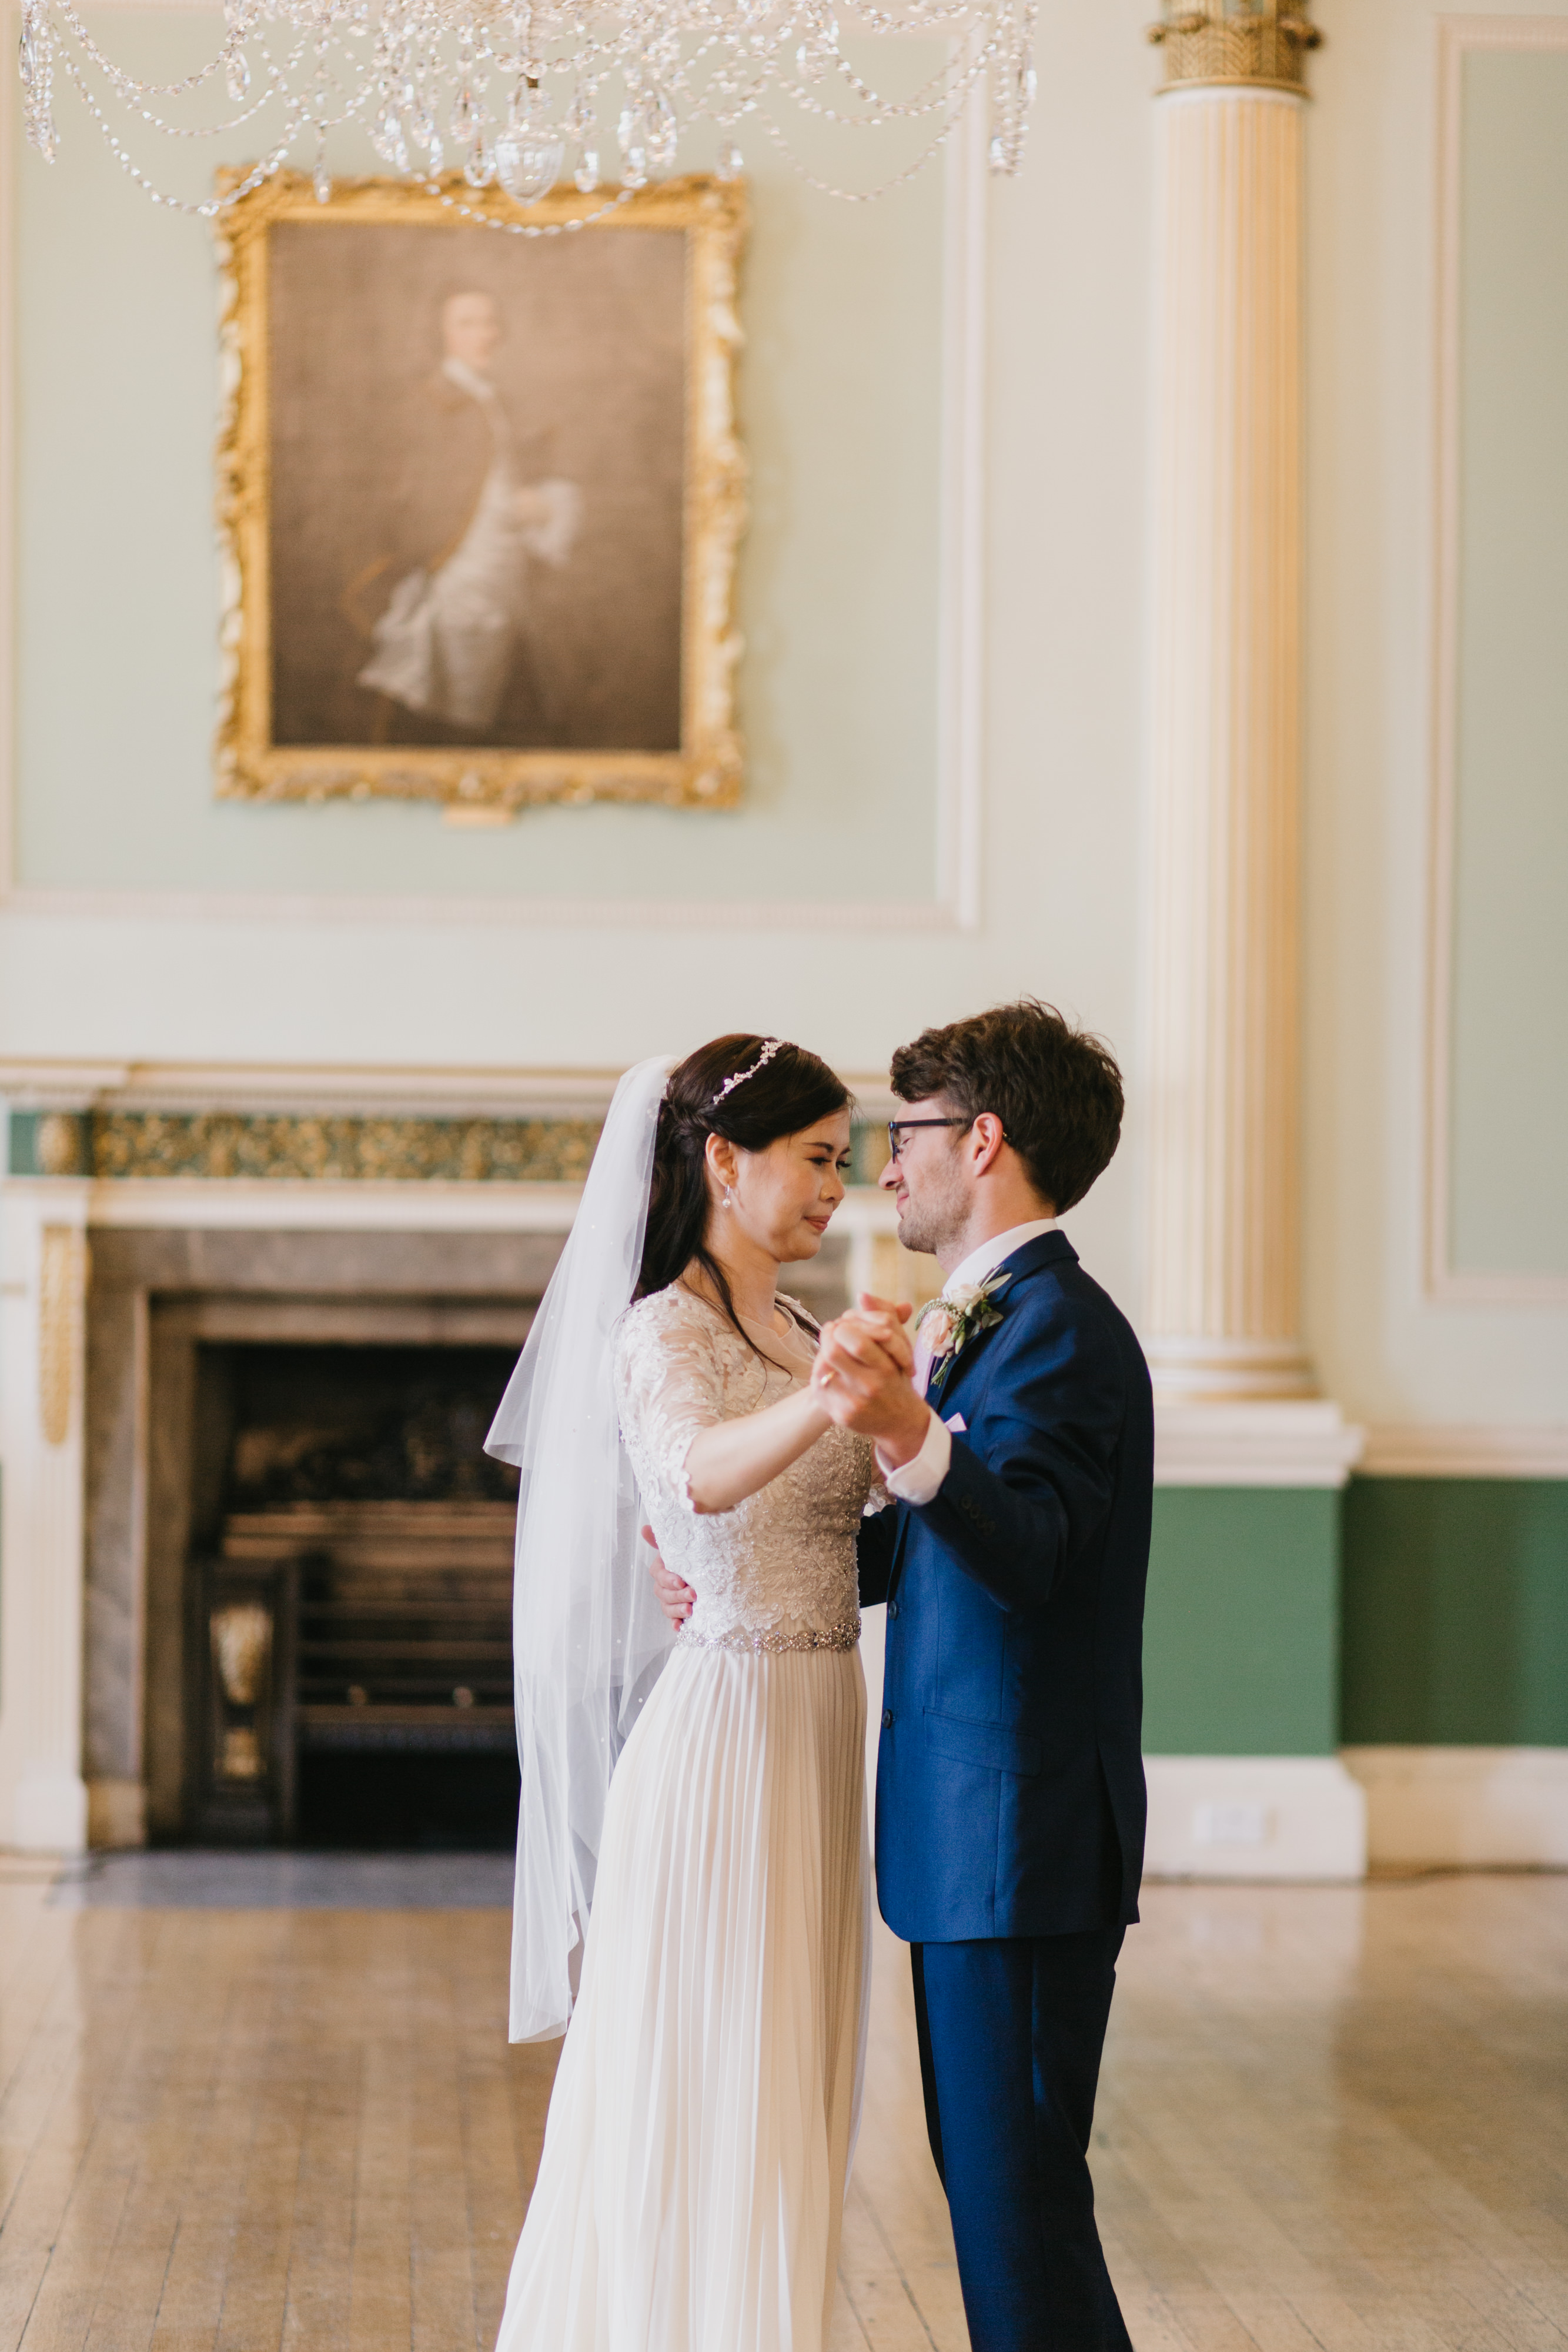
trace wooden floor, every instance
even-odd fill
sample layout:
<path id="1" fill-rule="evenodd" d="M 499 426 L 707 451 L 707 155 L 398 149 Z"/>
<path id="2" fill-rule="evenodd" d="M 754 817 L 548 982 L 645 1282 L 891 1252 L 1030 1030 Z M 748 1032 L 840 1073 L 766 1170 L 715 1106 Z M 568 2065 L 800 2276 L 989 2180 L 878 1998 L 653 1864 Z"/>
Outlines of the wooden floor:
<path id="1" fill-rule="evenodd" d="M 0 2352 L 187 2352 L 489 2347 L 539 2140 L 554 2047 L 509 2049 L 504 2042 L 505 1910 L 58 1908 L 43 1873 L 0 1861 Z M 1152 1887 L 1124 1959 L 1093 2155 L 1106 2246 L 1138 2352 L 1568 2351 L 1568 1877 L 1473 1875 L 1342 1890 Z M 962 2352 L 967 2341 L 942 2200 L 925 2147 L 903 1950 L 880 1948 L 865 2125 L 851 2199 L 832 2352 Z"/>

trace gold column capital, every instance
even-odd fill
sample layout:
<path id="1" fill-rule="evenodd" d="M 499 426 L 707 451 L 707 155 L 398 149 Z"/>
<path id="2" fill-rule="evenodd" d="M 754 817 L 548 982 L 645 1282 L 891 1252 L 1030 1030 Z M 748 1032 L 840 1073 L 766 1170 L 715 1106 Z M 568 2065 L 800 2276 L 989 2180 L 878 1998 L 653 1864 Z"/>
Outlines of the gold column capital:
<path id="1" fill-rule="evenodd" d="M 1149 28 L 1149 40 L 1163 47 L 1166 76 L 1160 95 L 1174 89 L 1201 85 L 1273 89 L 1301 96 L 1306 95 L 1306 52 L 1321 45 L 1322 35 L 1306 13 L 1306 0 L 1162 0 L 1162 18 Z"/>

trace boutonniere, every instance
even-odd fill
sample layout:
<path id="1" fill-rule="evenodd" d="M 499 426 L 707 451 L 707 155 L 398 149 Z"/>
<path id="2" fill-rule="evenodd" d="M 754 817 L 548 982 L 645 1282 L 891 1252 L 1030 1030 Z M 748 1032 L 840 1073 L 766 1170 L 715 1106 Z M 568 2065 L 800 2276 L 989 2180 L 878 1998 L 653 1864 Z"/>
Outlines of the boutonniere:
<path id="1" fill-rule="evenodd" d="M 974 1336 L 1003 1319 L 996 1300 L 1014 1277 L 1009 1271 L 991 1275 L 978 1284 L 959 1284 L 923 1307 L 915 1325 L 917 1335 L 927 1339 L 931 1349 L 931 1373 L 927 1378 L 945 1379 L 952 1364 Z"/>

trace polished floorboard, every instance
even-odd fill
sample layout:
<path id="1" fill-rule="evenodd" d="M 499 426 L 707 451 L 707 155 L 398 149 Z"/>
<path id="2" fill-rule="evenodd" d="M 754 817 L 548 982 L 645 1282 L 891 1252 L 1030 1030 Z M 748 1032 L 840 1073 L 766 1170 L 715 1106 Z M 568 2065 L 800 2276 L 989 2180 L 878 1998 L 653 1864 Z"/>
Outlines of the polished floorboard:
<path id="1" fill-rule="evenodd" d="M 491 2345 L 541 2133 L 555 2047 L 505 2044 L 505 1884 L 486 1863 L 298 1870 L 284 1859 L 145 1858 L 66 1875 L 0 1857 L 0 2352 L 455 2351 Z M 1092 2154 L 1103 2235 L 1138 2352 L 1568 2352 L 1568 1876 L 1476 1874 L 1329 1888 L 1151 1887 L 1124 1954 Z M 851 2196 L 831 2352 L 964 2352 L 967 2340 L 942 2197 L 926 2153 L 903 1948 L 879 1941 L 864 2125 Z"/>

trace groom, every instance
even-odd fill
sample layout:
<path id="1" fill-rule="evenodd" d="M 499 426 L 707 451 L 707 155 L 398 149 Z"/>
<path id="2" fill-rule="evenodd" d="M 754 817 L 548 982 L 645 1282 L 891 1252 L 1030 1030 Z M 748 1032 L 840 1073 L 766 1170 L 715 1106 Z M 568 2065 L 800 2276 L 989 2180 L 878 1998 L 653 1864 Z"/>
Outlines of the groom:
<path id="1" fill-rule="evenodd" d="M 900 1312 L 873 1298 L 826 1329 L 814 1377 L 834 1418 L 871 1437 L 897 1508 L 867 1520 L 860 1542 L 862 1602 L 887 1601 L 886 1661 L 877 1783 L 876 1877 L 883 1916 L 911 1948 L 928 2136 L 948 2199 L 972 2352 L 1131 2352 L 1096 2231 L 1087 2148 L 1116 1960 L 1126 1926 L 1135 1920 L 1146 1808 L 1140 1751 L 1142 1615 L 1152 1507 L 1153 1425 L 1148 1374 L 1132 1328 L 1081 1266 L 1056 1219 L 1082 1199 L 1114 1153 L 1124 1108 L 1120 1073 L 1105 1048 L 1029 999 L 925 1034 L 893 1056 L 894 1155 L 880 1181 L 895 1195 L 904 1246 L 936 1255 L 946 1277 L 943 1305 L 922 1318 L 912 1361 Z"/>

